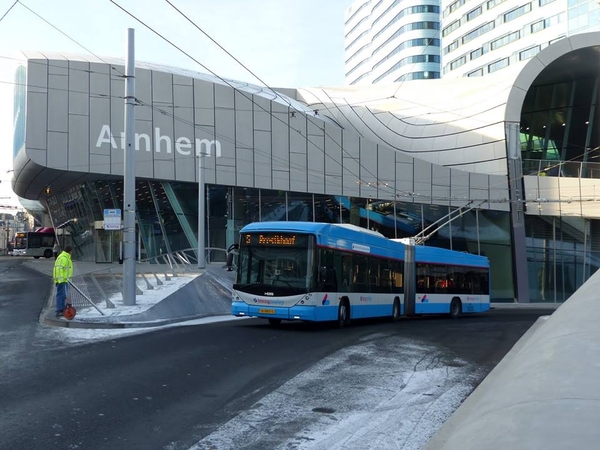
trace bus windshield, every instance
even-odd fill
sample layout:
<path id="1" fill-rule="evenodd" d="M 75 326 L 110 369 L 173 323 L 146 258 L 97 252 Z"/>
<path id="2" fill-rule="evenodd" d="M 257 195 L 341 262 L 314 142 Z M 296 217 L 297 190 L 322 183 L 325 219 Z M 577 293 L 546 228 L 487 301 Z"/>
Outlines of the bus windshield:
<path id="1" fill-rule="evenodd" d="M 293 241 L 279 240 L 266 237 L 262 234 L 259 239 L 242 239 L 238 261 L 238 276 L 235 288 L 244 290 L 248 292 L 253 291 L 261 292 L 267 289 L 274 290 L 281 294 L 288 294 L 308 292 L 313 283 L 314 275 L 313 265 L 314 255 L 313 246 L 308 243 L 313 240 L 307 236 L 296 236 Z"/>
<path id="2" fill-rule="evenodd" d="M 15 237 L 15 244 L 14 248 L 17 249 L 26 249 L 27 247 L 27 235 L 23 233 L 17 233 Z"/>

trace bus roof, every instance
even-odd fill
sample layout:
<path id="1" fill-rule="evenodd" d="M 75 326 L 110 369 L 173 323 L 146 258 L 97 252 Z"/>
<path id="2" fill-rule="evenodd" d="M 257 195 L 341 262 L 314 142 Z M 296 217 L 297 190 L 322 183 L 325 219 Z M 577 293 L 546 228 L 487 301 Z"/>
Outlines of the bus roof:
<path id="1" fill-rule="evenodd" d="M 476 255 L 470 253 L 457 251 L 436 247 L 431 247 L 419 245 L 415 247 L 415 258 L 418 263 L 445 263 L 463 266 L 489 267 L 489 261 L 487 257 Z"/>
<path id="2" fill-rule="evenodd" d="M 318 245 L 346 250 L 351 252 L 377 255 L 404 260 L 405 244 L 388 239 L 378 232 L 347 224 L 290 221 L 286 222 L 271 221 L 250 223 L 241 229 L 239 233 L 268 232 L 308 233 L 315 236 Z M 446 263 L 466 266 L 489 267 L 489 262 L 486 257 L 434 247 L 416 246 L 415 257 L 417 262 L 437 264 Z"/>

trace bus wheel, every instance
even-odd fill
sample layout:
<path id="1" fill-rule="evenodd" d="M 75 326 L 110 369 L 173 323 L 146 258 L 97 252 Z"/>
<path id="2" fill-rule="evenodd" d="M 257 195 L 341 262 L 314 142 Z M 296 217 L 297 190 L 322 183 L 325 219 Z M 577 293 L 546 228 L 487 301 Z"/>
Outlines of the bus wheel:
<path id="1" fill-rule="evenodd" d="M 270 325 L 273 326 L 279 326 L 281 323 L 281 319 L 273 318 L 269 318 L 268 320 Z"/>
<path id="2" fill-rule="evenodd" d="M 461 299 L 455 298 L 451 300 L 450 309 L 450 317 L 454 319 L 459 318 L 462 314 L 462 304 L 460 300 Z"/>
<path id="3" fill-rule="evenodd" d="M 391 318 L 393 322 L 397 322 L 399 320 L 400 316 L 400 303 L 398 298 L 395 298 L 394 301 L 393 305 L 392 316 Z"/>
<path id="4" fill-rule="evenodd" d="M 350 323 L 350 312 L 349 303 L 347 299 L 342 299 L 339 305 L 338 310 L 338 324 L 339 328 L 347 327 Z"/>
<path id="5" fill-rule="evenodd" d="M 53 255 L 53 251 L 48 249 L 44 251 L 44 255 L 42 256 L 47 259 L 52 257 Z"/>

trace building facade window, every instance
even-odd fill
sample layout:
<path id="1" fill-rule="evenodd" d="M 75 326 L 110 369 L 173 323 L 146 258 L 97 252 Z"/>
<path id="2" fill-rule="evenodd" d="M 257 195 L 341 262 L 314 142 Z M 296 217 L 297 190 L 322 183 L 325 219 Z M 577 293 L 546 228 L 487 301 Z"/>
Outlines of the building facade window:
<path id="1" fill-rule="evenodd" d="M 540 46 L 538 45 L 533 47 L 532 47 L 519 52 L 519 60 L 525 60 L 529 59 L 537 54 L 540 50 Z"/>
<path id="2" fill-rule="evenodd" d="M 439 22 L 434 22 L 427 21 L 423 22 L 414 22 L 403 26 L 399 29 L 383 43 L 376 48 L 373 52 L 373 55 L 384 49 L 389 42 L 405 33 L 409 31 L 429 29 L 434 30 L 439 30 L 440 25 Z"/>
<path id="3" fill-rule="evenodd" d="M 370 43 L 367 43 L 364 45 L 355 52 L 353 53 L 351 57 L 350 57 L 344 62 L 347 64 L 360 54 L 360 52 L 369 46 L 370 46 Z"/>
<path id="4" fill-rule="evenodd" d="M 349 51 L 360 39 L 362 37 L 370 32 L 370 30 L 366 30 L 359 35 L 346 47 L 346 51 Z"/>
<path id="5" fill-rule="evenodd" d="M 459 28 L 460 24 L 460 20 L 456 20 L 446 27 L 442 32 L 442 36 L 445 37 L 452 32 Z"/>
<path id="6" fill-rule="evenodd" d="M 458 0 L 454 2 L 449 6 L 449 12 L 452 13 L 465 4 L 465 0 Z"/>
<path id="7" fill-rule="evenodd" d="M 362 5 L 355 11 L 354 11 L 346 21 L 345 24 L 346 25 L 362 10 L 368 6 L 368 5 L 372 2 L 368 1 Z"/>
<path id="8" fill-rule="evenodd" d="M 449 53 L 457 49 L 458 47 L 458 41 L 454 41 L 449 45 L 446 47 L 445 47 L 443 51 L 444 55 Z"/>
<path id="9" fill-rule="evenodd" d="M 346 33 L 345 37 L 347 38 L 359 25 L 363 23 L 369 19 L 369 16 L 362 18 L 348 33 Z"/>
<path id="10" fill-rule="evenodd" d="M 464 44 L 482 35 L 487 32 L 493 30 L 496 24 L 492 21 L 485 24 L 468 33 L 462 37 L 462 43 Z"/>
<path id="11" fill-rule="evenodd" d="M 367 72 L 361 75 L 357 78 L 349 83 L 351 85 L 353 85 L 357 83 L 372 74 L 370 73 L 372 72 Z"/>
<path id="12" fill-rule="evenodd" d="M 401 43 L 391 52 L 379 61 L 373 66 L 373 70 L 379 66 L 392 57 L 403 50 L 409 48 L 421 46 L 428 47 L 440 47 L 440 40 L 436 38 L 418 38 L 407 41 Z"/>
<path id="13" fill-rule="evenodd" d="M 354 67 L 348 72 L 344 75 L 347 77 L 357 70 L 357 69 L 361 67 L 370 61 L 370 58 L 369 58 L 362 61 Z"/>
<path id="14" fill-rule="evenodd" d="M 480 68 L 467 74 L 468 77 L 474 77 L 483 76 L 483 68 Z"/>
<path id="15" fill-rule="evenodd" d="M 468 13 L 467 13 L 466 17 L 467 21 L 470 21 L 482 14 L 482 9 L 481 5 L 479 6 Z"/>
<path id="16" fill-rule="evenodd" d="M 400 20 L 404 17 L 413 14 L 417 14 L 430 13 L 439 14 L 439 6 L 435 5 L 417 5 L 402 10 L 381 29 L 372 39 L 375 39 L 384 32 L 395 23 Z M 379 18 L 374 21 L 373 25 L 386 16 L 387 9 Z M 398 0 L 388 9 L 390 9 L 398 3 Z"/>
<path id="17" fill-rule="evenodd" d="M 492 73 L 503 68 L 508 66 L 509 64 L 509 58 L 503 58 L 503 59 L 496 61 L 495 62 L 488 65 L 488 73 Z"/>
<path id="18" fill-rule="evenodd" d="M 478 48 L 470 53 L 470 60 L 473 60 L 478 58 L 483 55 L 483 50 L 482 48 Z"/>
<path id="19" fill-rule="evenodd" d="M 491 0 L 487 1 L 487 9 L 489 10 L 502 3 L 507 0 Z"/>
<path id="20" fill-rule="evenodd" d="M 465 56 L 461 56 L 461 57 L 456 59 L 450 63 L 450 70 L 454 70 L 463 65 L 466 63 L 466 58 Z"/>
<path id="21" fill-rule="evenodd" d="M 405 58 L 401 60 L 381 75 L 374 80 L 373 79 L 373 83 L 376 83 L 391 73 L 404 66 L 409 64 L 424 63 L 439 63 L 440 59 L 439 55 L 425 54 L 427 55 L 415 55 Z"/>
<path id="22" fill-rule="evenodd" d="M 406 81 L 416 80 L 429 79 L 436 79 L 440 78 L 440 73 L 435 71 L 424 71 L 422 72 L 412 72 L 408 74 L 403 75 L 395 80 L 395 82 Z"/>
<path id="23" fill-rule="evenodd" d="M 491 50 L 495 50 L 501 47 L 517 40 L 520 39 L 520 31 L 516 31 L 516 32 L 511 33 L 500 38 L 492 41 L 490 44 L 490 48 Z"/>
<path id="24" fill-rule="evenodd" d="M 545 20 L 541 20 L 539 21 L 534 23 L 530 25 L 530 30 L 532 34 L 540 31 L 544 29 L 545 29 Z"/>
<path id="25" fill-rule="evenodd" d="M 531 3 L 526 3 L 528 4 L 523 5 L 508 12 L 503 15 L 504 22 L 508 22 L 513 20 L 531 11 Z"/>

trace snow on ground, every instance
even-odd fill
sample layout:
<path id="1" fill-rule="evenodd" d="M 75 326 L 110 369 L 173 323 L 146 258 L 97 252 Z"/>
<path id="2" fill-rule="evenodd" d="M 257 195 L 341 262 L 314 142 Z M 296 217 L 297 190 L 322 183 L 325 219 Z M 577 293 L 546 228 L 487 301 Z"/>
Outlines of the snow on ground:
<path id="1" fill-rule="evenodd" d="M 40 327 L 37 332 L 38 337 L 42 338 L 41 342 L 58 341 L 65 345 L 81 345 L 92 342 L 115 339 L 119 337 L 140 334 L 177 326 L 190 326 L 218 322 L 228 320 L 237 320 L 232 316 L 216 316 L 159 326 L 150 326 L 146 327 L 101 329 L 91 328 L 67 328 L 51 326 Z M 194 279 L 199 274 L 182 274 L 172 278 L 168 281 L 164 281 L 162 286 L 153 284 L 154 289 L 148 291 L 138 280 L 138 285 L 143 291 L 143 295 L 136 295 L 136 306 L 124 306 L 121 294 L 112 295 L 109 300 L 114 304 L 116 308 L 106 308 L 104 304 L 98 306 L 106 316 L 111 318 L 142 313 L 183 287 Z M 79 308 L 77 310 L 76 319 L 97 319 L 103 316 L 95 308 L 91 307 Z"/>
<path id="2" fill-rule="evenodd" d="M 124 305 L 122 296 L 119 292 L 108 299 L 114 304 L 116 308 L 108 308 L 102 303 L 99 307 L 106 317 L 111 317 L 129 315 L 141 313 L 147 310 L 162 300 L 183 287 L 197 277 L 202 275 L 194 274 L 182 274 L 172 278 L 168 281 L 163 281 L 163 286 L 153 284 L 153 289 L 149 290 L 138 281 L 138 285 L 143 292 L 141 295 L 136 295 L 136 305 L 132 306 L 128 306 Z M 87 318 L 97 318 L 102 316 L 94 307 L 87 307 L 85 308 L 78 308 L 77 313 L 78 319 Z"/>
<path id="3" fill-rule="evenodd" d="M 51 340 L 59 340 L 63 345 L 72 346 L 84 345 L 84 344 L 115 339 L 121 337 L 147 333 L 174 327 L 188 326 L 192 326 L 234 320 L 247 320 L 229 316 L 215 316 L 164 325 L 152 327 L 130 328 L 97 329 L 89 328 L 66 328 L 50 326 L 46 326 L 39 328 L 36 336 L 47 342 Z"/>
<path id="4" fill-rule="evenodd" d="M 470 366 L 466 362 L 450 357 L 442 351 L 430 346 L 396 337 L 379 335 L 366 342 L 342 350 L 318 363 L 312 368 L 298 375 L 203 439 L 189 450 L 229 449 L 332 450 L 400 449 L 415 450 L 420 449 L 470 393 L 482 377 L 481 368 Z"/>
<path id="5" fill-rule="evenodd" d="M 471 366 L 467 362 L 453 358 L 444 351 L 426 344 L 382 333 L 378 333 L 349 348 L 343 349 L 290 380 L 198 442 L 190 450 L 238 449 L 255 450 L 269 449 L 290 450 L 385 450 L 390 449 L 419 450 L 466 398 L 483 376 L 480 368 Z M 78 345 L 160 330 L 169 327 L 191 326 L 229 320 L 248 320 L 227 316 L 219 316 L 193 320 L 156 327 L 113 329 L 98 329 L 42 327 L 37 332 L 47 344 L 58 341 L 64 346 Z M 135 306 L 124 306 L 120 294 L 111 300 L 115 305 L 114 309 L 101 308 L 107 315 L 114 316 L 135 314 L 145 311 L 192 280 L 196 275 L 182 275 L 137 297 Z M 98 317 L 99 313 L 91 307 L 78 310 L 78 317 Z"/>

